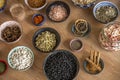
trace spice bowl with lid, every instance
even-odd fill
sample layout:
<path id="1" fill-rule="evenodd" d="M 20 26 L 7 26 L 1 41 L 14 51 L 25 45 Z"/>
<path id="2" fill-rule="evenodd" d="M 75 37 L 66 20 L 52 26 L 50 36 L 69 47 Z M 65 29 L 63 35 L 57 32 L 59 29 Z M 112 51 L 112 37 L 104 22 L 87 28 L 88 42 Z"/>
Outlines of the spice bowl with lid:
<path id="1" fill-rule="evenodd" d="M 3 12 L 7 4 L 7 0 L 0 0 L 0 13 Z"/>
<path id="2" fill-rule="evenodd" d="M 7 21 L 3 23 L 0 25 L 0 40 L 6 43 L 8 43 L 8 44 L 17 42 L 21 39 L 22 35 L 22 27 L 18 22 L 14 21 Z"/>
<path id="3" fill-rule="evenodd" d="M 93 14 L 95 18 L 97 21 L 105 24 L 113 21 L 116 20 L 119 14 L 119 10 L 117 6 L 113 3 L 108 1 L 102 1 L 98 3 L 94 6 L 93 10 Z"/>
<path id="4" fill-rule="evenodd" d="M 97 0 L 72 0 L 73 4 L 78 7 L 83 8 L 85 9 L 93 6 Z"/>
<path id="5" fill-rule="evenodd" d="M 31 9 L 34 10 L 40 10 L 44 8 L 44 6 L 45 8 L 47 4 L 47 0 L 24 0 L 25 4 Z"/>
<path id="6" fill-rule="evenodd" d="M 61 38 L 59 34 L 55 29 L 48 27 L 44 28 L 42 28 L 36 31 L 33 36 L 33 41 L 32 39 L 33 43 L 33 46 L 39 51 L 44 53 L 48 53 L 54 51 L 59 45 L 61 41 Z"/>
<path id="7" fill-rule="evenodd" d="M 72 51 L 81 51 L 83 49 L 83 45 L 82 41 L 78 38 L 74 38 L 76 39 L 72 39 L 70 42 L 70 47 Z"/>
<path id="8" fill-rule="evenodd" d="M 48 18 L 49 19 L 54 22 L 63 22 L 64 21 L 69 17 L 70 13 L 70 9 L 67 3 L 66 3 L 62 1 L 55 1 L 53 2 L 49 5 L 48 6 L 46 10 L 46 14 Z"/>
<path id="9" fill-rule="evenodd" d="M 72 28 L 71 29 L 73 34 L 77 37 L 84 37 L 89 35 L 91 31 L 91 29 L 90 25 L 86 20 L 82 19 L 77 19 L 72 26 Z"/>
<path id="10" fill-rule="evenodd" d="M 14 48 L 9 52 L 8 57 L 8 63 L 11 68 L 19 71 L 25 71 L 29 69 L 33 64 L 34 60 L 34 55 L 31 49 L 25 46 L 18 46 Z"/>
<path id="11" fill-rule="evenodd" d="M 32 21 L 35 26 L 42 26 L 45 22 L 46 20 L 44 15 L 42 14 L 34 14 L 32 18 Z"/>
<path id="12" fill-rule="evenodd" d="M 0 60 L 0 75 L 3 75 L 7 70 L 8 66 L 6 61 L 2 60 Z"/>

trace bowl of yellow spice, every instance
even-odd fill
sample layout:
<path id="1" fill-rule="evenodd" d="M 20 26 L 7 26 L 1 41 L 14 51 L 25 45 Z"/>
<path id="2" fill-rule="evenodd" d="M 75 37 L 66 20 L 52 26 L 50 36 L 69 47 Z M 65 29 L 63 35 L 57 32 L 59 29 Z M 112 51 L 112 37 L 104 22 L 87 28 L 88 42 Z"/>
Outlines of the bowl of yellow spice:
<path id="1" fill-rule="evenodd" d="M 33 37 L 33 44 L 35 48 L 41 52 L 46 53 L 52 52 L 53 51 L 57 48 L 60 43 L 61 39 L 59 34 L 56 30 L 52 28 L 46 27 L 47 28 L 38 29 L 40 30 L 36 31 Z"/>
<path id="2" fill-rule="evenodd" d="M 0 0 L 0 12 L 3 12 L 5 8 L 7 1 L 8 0 Z"/>
<path id="3" fill-rule="evenodd" d="M 34 10 L 40 10 L 44 8 L 47 4 L 47 1 L 45 0 L 24 0 L 26 5 L 31 9 Z"/>

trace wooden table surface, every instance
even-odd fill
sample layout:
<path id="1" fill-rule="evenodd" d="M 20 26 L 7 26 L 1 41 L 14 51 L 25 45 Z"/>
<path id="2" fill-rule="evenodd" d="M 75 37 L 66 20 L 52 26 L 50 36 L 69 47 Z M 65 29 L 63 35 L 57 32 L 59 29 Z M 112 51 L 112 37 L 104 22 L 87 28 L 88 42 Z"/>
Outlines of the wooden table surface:
<path id="1" fill-rule="evenodd" d="M 89 36 L 87 37 L 80 38 L 83 42 L 84 46 L 83 50 L 80 52 L 73 52 L 73 53 L 78 59 L 80 63 L 80 70 L 76 80 L 120 80 L 120 51 L 116 52 L 107 51 L 101 48 L 98 41 L 98 36 L 101 29 L 101 28 L 105 26 L 105 25 L 98 22 L 94 19 L 92 12 L 92 8 L 88 9 L 84 9 L 75 7 L 71 1 L 72 0 L 62 0 L 64 1 L 70 6 L 71 12 L 70 16 L 69 17 L 66 21 L 60 23 L 56 23 L 52 22 L 47 18 L 47 19 L 44 25 L 40 27 L 37 27 L 32 24 L 31 18 L 34 13 L 41 13 L 45 14 L 45 12 L 46 8 L 45 8 L 42 10 L 37 12 L 30 9 L 25 5 L 24 0 L 8 0 L 8 3 L 6 8 L 4 12 L 2 13 L 0 13 L 0 24 L 1 24 L 6 21 L 10 20 L 14 20 L 13 19 L 9 11 L 10 6 L 11 6 L 16 3 L 21 3 L 25 6 L 26 12 L 26 17 L 24 21 L 20 21 L 21 26 L 22 24 L 23 30 L 23 36 L 21 40 L 16 43 L 12 44 L 7 44 L 1 41 L 0 42 L 0 59 L 2 59 L 6 61 L 7 63 L 7 57 L 10 50 L 15 47 L 18 46 L 23 45 L 21 46 L 26 46 L 32 49 L 33 53 L 34 51 L 35 58 L 33 66 L 28 70 L 24 72 L 17 71 L 12 69 L 9 67 L 7 71 L 4 75 L 0 76 L 0 80 L 47 80 L 43 70 L 43 63 L 46 57 L 49 53 L 48 54 L 42 53 L 36 50 L 33 45 L 32 42 L 32 38 L 35 31 L 41 28 L 48 27 L 54 28 L 55 29 L 60 33 L 61 37 L 61 42 L 57 49 L 63 49 L 71 51 L 69 47 L 69 43 L 71 39 L 75 38 L 71 31 L 71 26 L 74 22 L 76 19 L 81 18 L 88 20 L 88 21 L 91 25 L 91 28 L 92 30 Z M 89 51 L 92 50 L 100 51 L 102 59 L 104 60 L 104 65 L 105 63 L 104 69 L 100 74 L 96 75 L 91 75 L 85 72 L 83 68 L 83 60 L 89 55 Z M 120 9 L 120 4 L 119 0 L 108 0 L 114 2 Z M 56 0 L 47 0 L 48 2 L 48 4 Z M 120 20 L 120 18 L 119 16 L 117 20 Z M 98 2 L 100 1 L 102 0 L 98 0 Z"/>

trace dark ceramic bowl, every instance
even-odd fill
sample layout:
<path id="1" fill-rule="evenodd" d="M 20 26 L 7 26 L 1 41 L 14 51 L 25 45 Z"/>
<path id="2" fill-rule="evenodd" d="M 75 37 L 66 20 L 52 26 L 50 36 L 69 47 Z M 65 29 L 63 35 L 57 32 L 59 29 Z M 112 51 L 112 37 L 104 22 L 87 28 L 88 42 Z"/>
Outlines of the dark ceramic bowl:
<path id="1" fill-rule="evenodd" d="M 98 3 L 94 6 L 93 10 L 93 14 L 96 20 L 101 23 L 105 24 L 113 21 L 116 20 L 119 14 L 119 10 L 117 6 L 113 3 L 108 1 L 102 1 Z M 104 22 L 97 19 L 96 16 L 96 10 L 101 7 L 103 7 L 104 6 L 110 6 L 115 8 L 117 13 L 116 17 L 115 17 L 108 22 Z"/>
<path id="2" fill-rule="evenodd" d="M 45 22 L 46 20 L 44 15 L 40 14 L 34 14 L 32 18 L 32 21 L 35 26 L 42 26 Z M 43 19 L 40 23 L 36 24 L 35 25 L 34 18 L 37 16 L 42 16 Z"/>
<path id="3" fill-rule="evenodd" d="M 85 71 L 86 72 L 93 75 L 96 75 L 103 71 L 104 67 L 104 63 L 102 59 L 100 59 L 100 63 L 102 70 L 98 72 L 94 73 L 91 72 L 86 69 L 86 67 L 88 63 L 88 61 L 86 60 L 84 60 L 83 65 L 83 67 Z"/>
<path id="4" fill-rule="evenodd" d="M 61 1 L 55 1 L 53 2 L 48 6 L 46 10 L 46 14 L 49 19 L 54 22 L 63 22 L 64 21 L 69 17 L 70 13 L 70 8 L 69 7 L 65 2 Z M 59 21 L 52 20 L 49 16 L 49 12 L 50 12 L 52 6 L 54 6 L 55 5 L 59 5 L 63 6 L 66 10 L 67 11 L 67 15 L 63 20 Z"/>
<path id="5" fill-rule="evenodd" d="M 73 23 L 71 30 L 74 35 L 78 37 L 84 37 L 89 35 L 91 31 L 91 27 L 89 23 L 88 25 L 88 29 L 87 32 L 82 35 L 82 36 L 78 34 L 75 33 L 75 25 Z"/>
<path id="6" fill-rule="evenodd" d="M 4 7 L 3 5 L 0 9 L 0 13 L 3 12 L 7 4 L 7 0 L 5 0 Z"/>
<path id="7" fill-rule="evenodd" d="M 49 78 L 45 69 L 46 64 L 48 60 L 48 58 L 52 57 L 54 55 L 58 54 L 59 52 L 63 52 L 69 56 L 73 57 L 74 59 L 74 61 L 76 65 L 77 69 L 75 70 L 77 70 L 75 75 L 74 73 L 74 78 L 71 80 L 76 80 L 76 76 L 78 75 L 80 69 L 80 65 L 78 60 L 77 57 L 70 52 L 66 50 L 56 50 L 52 52 L 45 58 L 45 60 L 43 66 L 44 73 L 46 76 L 48 80 L 49 80 Z"/>
<path id="8" fill-rule="evenodd" d="M 60 44 L 61 38 L 59 34 L 55 29 L 47 27 L 48 28 L 44 28 L 40 29 L 34 33 L 33 40 L 32 39 L 34 47 L 41 52 L 46 53 L 48 53 L 54 51 L 58 46 Z M 44 52 L 37 48 L 35 43 L 37 36 L 43 32 L 46 32 L 44 31 L 48 31 L 55 34 L 56 35 L 56 39 L 57 43 L 56 41 L 56 45 L 51 51 L 47 52 Z"/>
<path id="9" fill-rule="evenodd" d="M 0 60 L 0 62 L 4 64 L 5 66 L 5 70 L 1 73 L 0 74 L 1 75 L 3 75 L 7 70 L 8 69 L 8 65 L 7 65 L 6 61 L 2 60 Z"/>

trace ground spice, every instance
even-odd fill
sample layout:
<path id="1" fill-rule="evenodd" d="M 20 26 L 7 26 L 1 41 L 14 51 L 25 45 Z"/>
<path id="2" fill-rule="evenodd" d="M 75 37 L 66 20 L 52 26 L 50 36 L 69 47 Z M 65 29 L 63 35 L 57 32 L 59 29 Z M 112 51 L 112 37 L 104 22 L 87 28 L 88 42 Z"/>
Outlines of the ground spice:
<path id="1" fill-rule="evenodd" d="M 46 0 L 28 0 L 28 4 L 33 8 L 37 8 L 43 6 L 45 4 Z"/>
<path id="2" fill-rule="evenodd" d="M 5 71 L 6 67 L 6 65 L 2 62 L 0 62 L 0 73 L 3 73 Z"/>
<path id="3" fill-rule="evenodd" d="M 44 19 L 42 15 L 39 15 L 34 17 L 34 22 L 36 25 L 41 23 L 43 20 Z"/>

